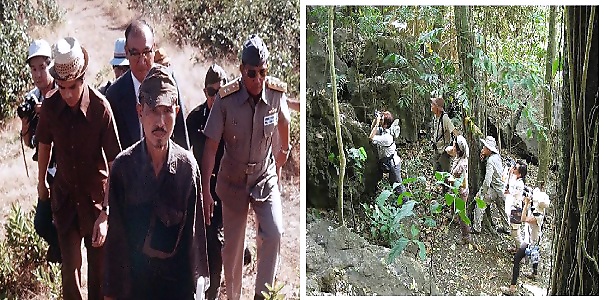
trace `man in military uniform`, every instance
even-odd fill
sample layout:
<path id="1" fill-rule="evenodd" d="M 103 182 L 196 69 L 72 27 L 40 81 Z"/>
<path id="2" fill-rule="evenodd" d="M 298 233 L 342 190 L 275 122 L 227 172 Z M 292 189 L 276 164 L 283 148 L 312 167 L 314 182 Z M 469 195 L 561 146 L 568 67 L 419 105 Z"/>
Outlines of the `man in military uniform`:
<path id="1" fill-rule="evenodd" d="M 211 219 L 211 223 L 206 227 L 207 249 L 210 274 L 210 286 L 206 293 L 206 299 L 216 299 L 220 286 L 222 267 L 222 229 L 223 225 L 222 214 L 222 204 L 215 190 L 216 184 L 216 176 L 219 170 L 220 164 L 224 151 L 224 143 L 221 138 L 218 148 L 214 166 L 210 180 L 210 191 L 215 202 L 215 208 Z M 206 140 L 206 136 L 202 133 L 204 128 L 220 87 L 226 83 L 227 79 L 225 71 L 218 64 L 212 64 L 206 73 L 204 93 L 206 98 L 206 101 L 191 111 L 187 117 L 187 128 L 193 152 L 201 170 L 202 155 Z"/>
<path id="2" fill-rule="evenodd" d="M 204 293 L 209 280 L 203 208 L 201 196 L 201 181 L 199 169 L 191 152 L 184 149 L 170 139 L 178 112 L 176 84 L 166 67 L 158 65 L 152 68 L 141 84 L 137 109 L 145 134 L 143 139 L 124 151 L 116 158 L 111 171 L 109 196 L 110 214 L 106 248 L 104 293 L 107 299 L 159 299 L 192 300 L 194 293 Z"/>
<path id="3" fill-rule="evenodd" d="M 253 34 L 244 44 L 242 52 L 240 69 L 242 77 L 222 87 L 210 113 L 204 132 L 207 137 L 202 164 L 202 175 L 203 193 L 206 224 L 210 224 L 213 201 L 205 201 L 212 198 L 210 190 L 210 180 L 220 139 L 224 139 L 225 147 L 217 182 L 216 191 L 222 201 L 225 242 L 223 254 L 227 297 L 232 300 L 238 300 L 241 295 L 241 287 L 245 234 L 248 210 L 251 205 L 258 223 L 257 240 L 258 255 L 257 260 L 258 269 L 255 287 L 255 299 L 263 299 L 261 292 L 266 290 L 265 284 L 273 285 L 275 279 L 283 229 L 281 198 L 277 183 L 276 164 L 283 165 L 289 153 L 289 114 L 286 99 L 286 85 L 275 78 L 268 77 L 267 72 L 269 52 L 261 38 Z M 281 145 L 286 145 L 274 157 L 271 151 L 272 136 L 277 129 L 281 140 Z"/>
<path id="4" fill-rule="evenodd" d="M 26 94 L 25 99 L 34 99 L 37 103 L 32 107 L 33 111 L 21 119 L 22 123 L 21 135 L 22 139 L 28 147 L 37 149 L 31 159 L 38 162 L 38 144 L 36 136 L 36 127 L 39 119 L 39 115 L 44 95 L 56 87 L 55 82 L 49 72 L 49 68 L 52 61 L 51 47 L 46 40 L 35 40 L 30 45 L 26 62 L 30 69 L 35 88 L 30 91 Z M 49 199 L 38 199 L 36 207 L 34 222 L 34 227 L 39 236 L 43 238 L 49 245 L 46 258 L 50 262 L 61 262 L 61 254 L 55 225 L 53 224 L 51 207 Z M 51 157 L 47 173 L 47 184 L 51 187 L 56 170 L 56 161 L 53 153 Z"/>
<path id="5" fill-rule="evenodd" d="M 434 114 L 433 125 L 433 136 L 431 140 L 434 152 L 433 157 L 433 166 L 435 171 L 446 172 L 450 172 L 451 164 L 450 156 L 445 152 L 445 148 L 449 145 L 451 139 L 451 135 L 455 128 L 450 118 L 444 110 L 444 99 L 440 97 L 436 98 L 431 98 L 431 110 Z"/>
<path id="6" fill-rule="evenodd" d="M 485 177 L 481 186 L 477 194 L 478 197 L 484 200 L 488 207 L 493 202 L 500 210 L 500 212 L 505 211 L 503 208 L 504 206 L 504 184 L 502 180 L 503 169 L 504 171 L 502 160 L 496 145 L 495 139 L 491 136 L 487 136 L 486 139 L 480 139 L 483 145 L 480 155 L 481 160 L 486 160 L 486 166 Z M 475 233 L 480 233 L 483 216 L 486 208 L 480 208 L 476 204 L 474 215 L 473 229 L 471 230 Z"/>
<path id="7" fill-rule="evenodd" d="M 88 299 L 102 299 L 101 286 L 103 247 L 107 230 L 107 209 L 103 204 L 107 190 L 107 179 L 112 162 L 121 150 L 110 104 L 95 88 L 89 86 L 85 81 L 85 75 L 89 61 L 87 52 L 74 37 L 68 37 L 58 41 L 54 48 L 55 63 L 50 69 L 50 74 L 56 81 L 59 88 L 49 92 L 42 106 L 37 131 L 39 146 L 39 166 L 38 195 L 40 199 L 49 199 L 49 193 L 46 177 L 50 156 L 50 146 L 56 152 L 57 170 L 53 185 L 53 192 L 50 198 L 53 215 L 57 229 L 62 258 L 62 293 L 64 299 L 82 299 L 81 282 L 81 267 L 82 259 L 81 250 L 82 238 L 87 249 L 88 273 Z"/>

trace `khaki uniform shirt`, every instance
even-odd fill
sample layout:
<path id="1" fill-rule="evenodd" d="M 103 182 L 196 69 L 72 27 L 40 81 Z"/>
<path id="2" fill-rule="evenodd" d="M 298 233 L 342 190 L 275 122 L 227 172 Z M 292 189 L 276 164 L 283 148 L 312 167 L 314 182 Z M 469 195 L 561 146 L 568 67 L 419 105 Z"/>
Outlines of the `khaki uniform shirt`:
<path id="1" fill-rule="evenodd" d="M 104 190 L 107 183 L 108 171 L 107 162 L 112 162 L 121 150 L 113 115 L 109 102 L 94 88 L 86 86 L 83 93 L 78 107 L 74 110 L 67 105 L 57 90 L 50 91 L 42 104 L 39 121 L 36 132 L 39 142 L 48 145 L 53 144 L 53 150 L 56 155 L 57 169 L 51 196 L 51 203 L 55 224 L 59 232 L 65 231 L 76 219 L 81 235 L 87 235 L 92 234 L 92 228 L 99 213 L 105 194 Z"/>
<path id="2" fill-rule="evenodd" d="M 503 196 L 504 190 L 505 189 L 504 184 L 502 180 L 503 166 L 500 154 L 492 153 L 487 159 L 485 176 L 479 193 L 484 196 L 487 192 L 490 189 L 494 190 L 498 195 Z"/>
<path id="3" fill-rule="evenodd" d="M 254 101 L 247 91 L 240 78 L 222 88 L 212 108 L 203 133 L 209 138 L 219 142 L 222 137 L 225 144 L 225 152 L 222 159 L 217 181 L 216 192 L 223 202 L 228 202 L 232 199 L 247 199 L 251 197 L 258 201 L 270 200 L 274 197 L 278 197 L 278 190 L 275 161 L 271 149 L 273 134 L 277 129 L 278 119 L 283 118 L 289 121 L 289 112 L 284 91 L 271 88 L 268 82 L 275 79 L 267 77 L 265 86 L 262 92 L 260 100 L 254 106 Z"/>

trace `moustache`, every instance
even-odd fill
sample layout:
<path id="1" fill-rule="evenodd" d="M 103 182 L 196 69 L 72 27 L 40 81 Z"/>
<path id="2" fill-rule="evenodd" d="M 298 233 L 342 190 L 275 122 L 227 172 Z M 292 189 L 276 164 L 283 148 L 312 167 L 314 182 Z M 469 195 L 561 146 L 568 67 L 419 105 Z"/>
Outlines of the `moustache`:
<path id="1" fill-rule="evenodd" d="M 153 129 L 152 132 L 153 133 L 157 132 L 158 131 L 165 133 L 167 133 L 167 130 L 165 128 L 159 127 L 157 127 Z"/>

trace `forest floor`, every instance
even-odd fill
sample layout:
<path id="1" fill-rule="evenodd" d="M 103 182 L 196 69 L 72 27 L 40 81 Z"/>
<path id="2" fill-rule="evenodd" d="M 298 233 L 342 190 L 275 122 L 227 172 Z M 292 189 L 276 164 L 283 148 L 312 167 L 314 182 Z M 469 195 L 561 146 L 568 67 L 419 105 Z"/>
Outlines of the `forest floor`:
<path id="1" fill-rule="evenodd" d="M 421 228 L 420 239 L 426 244 L 427 256 L 426 261 L 421 261 L 416 252 L 418 248 L 408 247 L 404 254 L 414 257 L 422 263 L 431 280 L 437 285 L 439 295 L 461 296 L 502 295 L 501 288 L 510 285 L 512 275 L 513 255 L 506 250 L 514 243 L 508 234 L 491 233 L 471 234 L 472 243 L 468 245 L 459 245 L 455 243 L 461 236 L 459 226 L 456 220 L 452 221 L 446 212 L 436 218 L 437 224 L 436 228 Z M 532 271 L 526 259 L 522 260 L 517 295 L 532 295 L 536 296 L 547 295 L 552 260 L 551 253 L 553 219 L 551 215 L 547 215 L 540 244 L 540 258 L 537 278 L 533 281 L 522 274 Z M 427 186 L 436 191 L 435 181 L 430 160 L 432 153 L 430 147 L 418 143 L 400 147 L 398 152 L 403 161 L 402 166 L 403 177 L 425 176 L 428 182 Z M 371 242 L 372 240 L 367 229 L 370 223 L 361 204 L 354 204 L 354 215 L 346 204 L 345 217 L 351 229 Z M 537 166 L 529 165 L 526 185 L 533 186 L 536 181 Z M 556 203 L 555 186 L 548 186 L 547 190 L 553 205 Z M 320 214 L 338 224 L 337 215 L 332 211 Z M 503 157 L 514 157 L 503 150 Z M 553 212 L 551 205 L 547 212 Z M 443 203 L 443 199 L 438 199 L 439 203 Z M 496 212 L 494 220 L 499 218 Z M 407 169 L 412 173 L 407 176 Z"/>
<path id="2" fill-rule="evenodd" d="M 63 21 L 54 28 L 35 28 L 31 34 L 33 38 L 44 38 L 52 44 L 62 37 L 75 36 L 90 54 L 88 83 L 98 86 L 113 78 L 109 62 L 113 56 L 114 40 L 124 36 L 124 30 L 130 21 L 140 17 L 140 13 L 115 0 L 108 1 L 96 0 L 79 1 L 75 0 L 57 0 L 59 7 L 64 10 Z M 36 204 L 37 164 L 31 160 L 33 150 L 26 148 L 25 155 L 30 177 L 26 175 L 19 137 L 20 123 L 18 119 L 6 121 L 0 133 L 0 236 L 4 236 L 4 226 L 12 204 L 18 204 L 27 212 Z M 276 282 L 286 284 L 281 291 L 288 299 L 298 299 L 300 295 L 300 206 L 299 145 L 293 145 L 292 156 L 285 167 L 282 177 L 282 196 L 284 232 L 281 244 L 281 259 Z M 222 65 L 231 77 L 238 71 L 238 61 L 222 58 L 204 57 L 204 50 L 188 46 L 180 48 L 169 41 L 168 23 L 158 21 L 154 26 L 159 46 L 166 48 L 179 81 L 186 107 L 185 114 L 202 102 L 203 79 L 209 65 L 216 62 Z M 252 263 L 244 268 L 243 290 L 242 299 L 253 299 L 256 269 L 256 223 L 251 209 L 247 226 L 246 243 L 252 252 L 253 258 Z M 221 299 L 226 299 L 224 282 L 223 278 L 221 290 Z M 87 274 L 84 260 L 82 274 Z"/>

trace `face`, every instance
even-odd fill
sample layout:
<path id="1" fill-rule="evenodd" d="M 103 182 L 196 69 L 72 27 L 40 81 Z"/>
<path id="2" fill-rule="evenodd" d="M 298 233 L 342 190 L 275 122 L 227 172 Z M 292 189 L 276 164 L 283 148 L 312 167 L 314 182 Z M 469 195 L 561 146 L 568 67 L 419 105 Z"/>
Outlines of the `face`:
<path id="1" fill-rule="evenodd" d="M 137 104 L 137 109 L 140 121 L 143 127 L 145 138 L 147 142 L 147 146 L 159 150 L 167 150 L 168 142 L 173 132 L 177 113 L 179 110 L 179 106 L 168 106 L 160 105 L 153 107 L 147 104 Z"/>
<path id="2" fill-rule="evenodd" d="M 68 106 L 72 107 L 76 106 L 79 101 L 84 89 L 83 79 L 77 79 L 69 81 L 63 81 L 57 80 L 57 84 L 59 88 L 59 91 L 63 100 L 67 103 Z"/>
<path id="3" fill-rule="evenodd" d="M 129 67 L 127 66 L 113 66 L 113 68 L 114 74 L 116 79 L 120 77 L 129 70 Z"/>
<path id="4" fill-rule="evenodd" d="M 488 157 L 491 153 L 491 151 L 485 146 L 484 145 L 481 151 L 481 155 L 484 157 Z"/>
<path id="5" fill-rule="evenodd" d="M 220 82 L 216 82 L 218 83 L 211 84 L 207 86 L 204 88 L 204 92 L 208 103 L 208 106 L 211 108 L 215 100 L 217 95 L 220 88 L 221 87 Z"/>
<path id="6" fill-rule="evenodd" d="M 434 103 L 431 103 L 431 110 L 434 115 L 437 115 L 439 111 L 438 105 L 437 107 Z"/>
<path id="7" fill-rule="evenodd" d="M 517 164 L 513 167 L 512 171 L 513 169 L 513 174 L 515 174 L 518 178 L 520 175 L 520 173 L 519 168 L 520 168 L 519 164 Z"/>
<path id="8" fill-rule="evenodd" d="M 267 76 L 267 63 L 265 62 L 260 66 L 240 65 L 240 71 L 241 71 L 244 84 L 249 94 L 253 96 L 257 96 L 261 94 L 266 76 Z"/>
<path id="9" fill-rule="evenodd" d="M 49 72 L 47 63 L 48 59 L 42 56 L 37 56 L 30 59 L 29 62 L 30 72 L 32 76 L 35 86 L 40 89 L 43 89 L 48 87 L 52 81 Z"/>
<path id="10" fill-rule="evenodd" d="M 152 67 L 154 59 L 154 47 L 153 36 L 149 29 L 145 29 L 143 34 L 138 34 L 132 31 L 130 34 L 125 45 L 126 55 L 129 61 L 130 68 L 135 77 L 141 81 L 142 81 Z"/>

